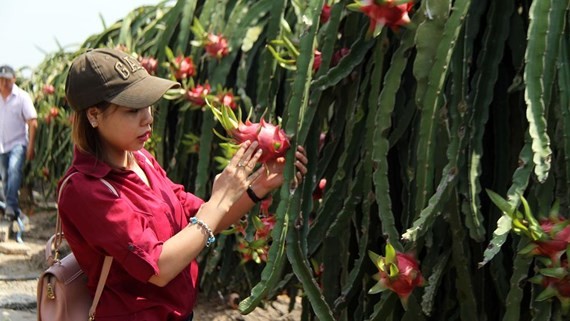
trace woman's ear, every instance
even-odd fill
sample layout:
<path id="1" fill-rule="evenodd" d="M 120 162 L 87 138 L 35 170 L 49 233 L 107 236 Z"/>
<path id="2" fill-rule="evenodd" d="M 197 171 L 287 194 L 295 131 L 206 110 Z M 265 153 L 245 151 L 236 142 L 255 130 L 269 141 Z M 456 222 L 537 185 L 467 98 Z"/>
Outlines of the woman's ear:
<path id="1" fill-rule="evenodd" d="M 100 113 L 100 110 L 96 107 L 89 107 L 86 114 L 87 114 L 87 117 L 92 127 L 95 128 L 98 126 L 98 117 Z"/>

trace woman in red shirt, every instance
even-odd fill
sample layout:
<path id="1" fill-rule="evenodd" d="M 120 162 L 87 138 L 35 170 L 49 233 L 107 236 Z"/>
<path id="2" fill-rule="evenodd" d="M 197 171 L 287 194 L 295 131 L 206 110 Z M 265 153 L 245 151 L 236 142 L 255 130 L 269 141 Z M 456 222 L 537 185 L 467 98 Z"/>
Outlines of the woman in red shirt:
<path id="1" fill-rule="evenodd" d="M 76 58 L 70 68 L 66 85 L 66 97 L 75 114 L 72 131 L 75 146 L 73 163 L 62 180 L 68 178 L 62 191 L 58 205 L 65 236 L 80 265 L 88 277 L 88 285 L 91 291 L 95 291 L 105 256 L 113 256 L 113 262 L 96 313 L 97 321 L 128 321 L 191 320 L 193 306 L 196 298 L 198 270 L 195 259 L 204 246 L 209 246 L 215 239 L 214 234 L 236 222 L 252 208 L 255 202 L 283 184 L 283 163 L 272 162 L 266 169 L 253 170 L 261 154 L 256 142 L 244 142 L 227 166 L 217 177 L 213 184 L 210 199 L 205 202 L 171 181 L 156 160 L 143 147 L 150 136 L 153 119 L 150 107 L 170 88 L 179 87 L 178 83 L 149 75 L 136 59 L 120 51 L 109 49 L 90 50 Z M 303 148 L 296 151 L 297 181 L 301 180 L 306 171 L 307 160 Z"/>

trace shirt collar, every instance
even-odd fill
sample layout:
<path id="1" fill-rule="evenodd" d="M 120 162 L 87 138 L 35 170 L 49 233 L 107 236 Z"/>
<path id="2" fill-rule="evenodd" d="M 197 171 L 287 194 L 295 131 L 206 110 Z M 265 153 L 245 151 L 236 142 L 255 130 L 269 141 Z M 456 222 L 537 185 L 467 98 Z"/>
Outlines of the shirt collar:
<path id="1" fill-rule="evenodd" d="M 109 165 L 102 161 L 98 159 L 90 153 L 80 150 L 76 145 L 74 148 L 74 155 L 73 164 L 76 169 L 80 172 L 84 174 L 98 178 L 105 177 L 112 169 Z"/>
<path id="2" fill-rule="evenodd" d="M 73 164 L 76 169 L 80 172 L 84 174 L 98 178 L 101 178 L 106 176 L 114 169 L 106 163 L 98 159 L 90 153 L 80 150 L 76 145 L 74 148 L 74 155 Z M 144 163 L 147 162 L 152 165 L 149 160 L 141 151 L 137 151 L 132 153 L 139 166 L 143 166 Z"/>

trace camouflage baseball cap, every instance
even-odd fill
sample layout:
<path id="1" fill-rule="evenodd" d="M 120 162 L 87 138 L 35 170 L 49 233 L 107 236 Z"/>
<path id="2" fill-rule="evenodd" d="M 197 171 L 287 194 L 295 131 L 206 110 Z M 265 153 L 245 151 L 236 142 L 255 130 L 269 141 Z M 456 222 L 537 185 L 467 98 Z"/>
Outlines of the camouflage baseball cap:
<path id="1" fill-rule="evenodd" d="M 150 75 L 141 65 L 137 59 L 119 50 L 104 48 L 90 49 L 74 59 L 68 73 L 66 83 L 66 97 L 69 104 L 76 112 L 96 105 L 104 101 L 130 108 L 144 108 L 155 104 L 169 89 L 181 87 L 179 83 L 166 79 Z"/>

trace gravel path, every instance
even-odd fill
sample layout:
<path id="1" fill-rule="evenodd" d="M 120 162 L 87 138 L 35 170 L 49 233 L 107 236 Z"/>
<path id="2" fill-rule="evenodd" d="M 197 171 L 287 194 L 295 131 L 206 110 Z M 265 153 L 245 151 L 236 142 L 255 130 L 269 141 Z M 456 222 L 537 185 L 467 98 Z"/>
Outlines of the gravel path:
<path id="1" fill-rule="evenodd" d="M 40 254 L 43 254 L 43 241 L 29 239 L 24 246 L 11 241 L 0 243 L 0 321 L 27 321 L 36 320 L 36 296 L 37 276 L 41 273 L 42 269 Z M 26 251 L 21 254 L 14 254 L 11 251 L 19 252 Z"/>

